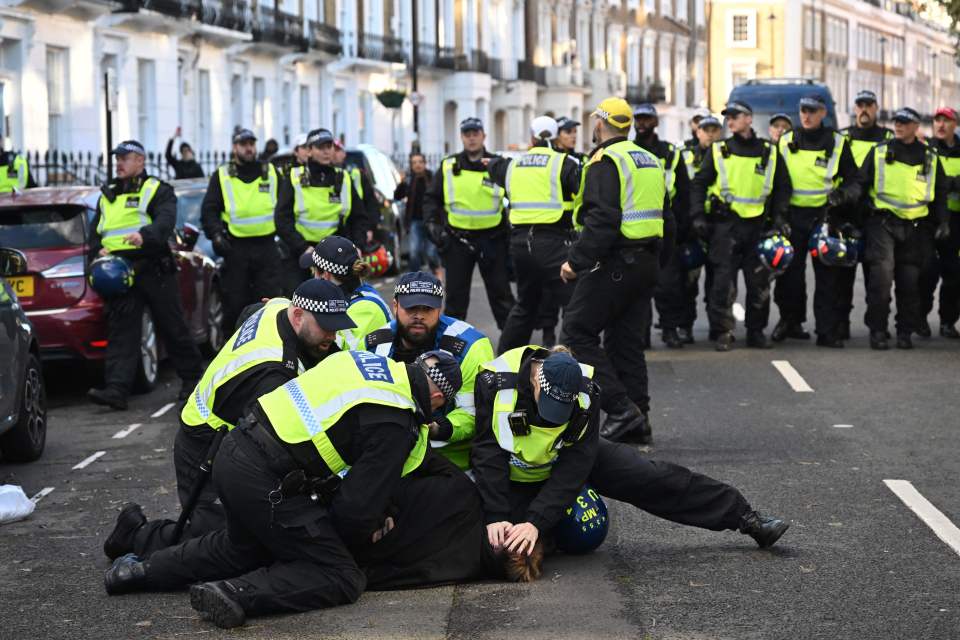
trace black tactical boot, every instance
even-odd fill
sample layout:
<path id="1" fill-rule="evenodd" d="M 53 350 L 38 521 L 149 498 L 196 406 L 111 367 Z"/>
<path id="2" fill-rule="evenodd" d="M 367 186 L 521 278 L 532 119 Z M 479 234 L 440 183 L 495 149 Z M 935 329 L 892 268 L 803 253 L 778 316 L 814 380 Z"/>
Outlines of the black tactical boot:
<path id="1" fill-rule="evenodd" d="M 692 327 L 684 327 L 679 329 L 678 330 L 678 334 L 683 344 L 694 344 L 695 342 L 694 337 L 692 331 Z"/>
<path id="2" fill-rule="evenodd" d="M 842 322 L 838 337 L 842 340 L 851 340 L 850 327 L 850 323 L 851 322 L 847 321 Z"/>
<path id="3" fill-rule="evenodd" d="M 896 348 L 899 349 L 909 350 L 914 348 L 910 334 L 906 333 L 897 335 L 896 344 Z"/>
<path id="4" fill-rule="evenodd" d="M 756 511 L 751 511 L 742 517 L 739 526 L 739 532 L 752 537 L 761 548 L 767 548 L 773 545 L 786 531 L 790 525 L 781 519 L 763 515 Z"/>
<path id="5" fill-rule="evenodd" d="M 242 626 L 245 622 L 246 615 L 243 608 L 236 598 L 237 589 L 228 580 L 218 582 L 209 582 L 192 585 L 189 591 L 191 607 L 200 613 L 202 617 L 212 622 L 220 628 L 231 628 Z"/>
<path id="6" fill-rule="evenodd" d="M 127 401 L 125 395 L 120 391 L 109 387 L 104 389 L 91 388 L 87 393 L 88 398 L 94 403 L 99 405 L 108 406 L 116 410 L 127 410 Z"/>
<path id="7" fill-rule="evenodd" d="M 730 350 L 734 340 L 733 334 L 730 332 L 723 332 L 718 335 L 715 342 L 715 350 L 719 352 L 725 352 Z"/>
<path id="8" fill-rule="evenodd" d="M 749 348 L 760 349 L 767 349 L 771 346 L 762 330 L 756 329 L 748 330 L 747 334 L 746 343 Z"/>
<path id="9" fill-rule="evenodd" d="M 816 342 L 817 346 L 840 349 L 844 347 L 844 341 L 832 334 L 818 334 Z"/>
<path id="10" fill-rule="evenodd" d="M 606 420 L 600 430 L 600 435 L 609 440 L 616 442 L 647 444 L 652 443 L 652 430 L 647 415 L 639 410 L 632 402 L 628 402 L 623 409 L 617 412 L 608 414 Z"/>
<path id="11" fill-rule="evenodd" d="M 940 335 L 945 338 L 952 339 L 960 339 L 960 333 L 953 324 L 941 324 L 940 329 Z"/>
<path id="12" fill-rule="evenodd" d="M 922 318 L 915 332 L 919 336 L 925 338 L 930 338 L 932 334 L 932 331 L 927 318 Z"/>
<path id="13" fill-rule="evenodd" d="M 775 342 L 781 342 L 789 338 L 793 339 L 806 340 L 810 339 L 810 333 L 804 330 L 802 324 L 790 322 L 781 318 L 778 322 L 771 335 L 771 339 Z"/>
<path id="14" fill-rule="evenodd" d="M 888 339 L 888 333 L 885 331 L 871 331 L 869 340 L 871 349 L 878 350 L 886 350 L 889 348 Z"/>
<path id="15" fill-rule="evenodd" d="M 145 590 L 147 568 L 145 562 L 141 562 L 137 556 L 131 553 L 115 559 L 111 567 L 104 573 L 104 583 L 106 591 L 109 595 L 120 595 Z"/>
<path id="16" fill-rule="evenodd" d="M 673 349 L 678 349 L 683 347 L 683 342 L 677 330 L 678 329 L 663 329 L 662 334 L 662 340 L 667 347 Z"/>
<path id="17" fill-rule="evenodd" d="M 116 525 L 104 543 L 103 549 L 106 556 L 112 560 L 133 551 L 134 537 L 137 531 L 147 520 L 139 504 L 131 503 L 124 506 L 117 518 Z"/>

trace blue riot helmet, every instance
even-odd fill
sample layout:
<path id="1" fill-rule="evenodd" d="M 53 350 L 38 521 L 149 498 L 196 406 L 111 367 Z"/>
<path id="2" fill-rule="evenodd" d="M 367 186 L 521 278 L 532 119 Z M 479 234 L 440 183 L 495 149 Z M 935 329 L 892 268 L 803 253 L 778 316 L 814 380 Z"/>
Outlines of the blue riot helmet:
<path id="1" fill-rule="evenodd" d="M 825 222 L 814 228 L 809 241 L 809 250 L 812 257 L 820 260 L 825 266 L 850 267 L 856 267 L 859 253 L 857 244 L 852 238 L 848 241 L 842 229 L 831 230 L 830 225 Z"/>
<path id="2" fill-rule="evenodd" d="M 134 272 L 129 262 L 118 256 L 108 255 L 96 259 L 89 265 L 88 282 L 95 292 L 105 299 L 115 298 L 124 295 L 132 288 L 134 281 Z"/>
<path id="3" fill-rule="evenodd" d="M 571 554 L 586 554 L 598 548 L 603 542 L 607 535 L 609 527 L 609 519 L 606 504 L 592 487 L 585 485 L 572 505 L 567 508 L 563 517 L 552 532 L 559 550 Z"/>
<path id="4" fill-rule="evenodd" d="M 695 239 L 682 244 L 679 249 L 682 262 L 686 270 L 690 271 L 700 268 L 706 264 L 707 252 L 705 243 L 699 239 Z"/>
<path id="5" fill-rule="evenodd" d="M 776 277 L 784 273 L 794 257 L 794 248 L 787 237 L 779 233 L 775 233 L 759 241 L 757 249 L 761 263 Z"/>

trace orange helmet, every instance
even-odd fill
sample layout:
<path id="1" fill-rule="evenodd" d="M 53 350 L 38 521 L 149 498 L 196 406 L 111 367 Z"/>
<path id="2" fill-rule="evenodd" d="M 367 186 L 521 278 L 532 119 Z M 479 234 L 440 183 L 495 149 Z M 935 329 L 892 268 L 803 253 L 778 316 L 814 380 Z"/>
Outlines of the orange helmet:
<path id="1" fill-rule="evenodd" d="M 386 274 L 393 265 L 393 257 L 383 244 L 375 244 L 362 253 L 362 260 L 369 266 L 371 275 L 380 276 Z"/>

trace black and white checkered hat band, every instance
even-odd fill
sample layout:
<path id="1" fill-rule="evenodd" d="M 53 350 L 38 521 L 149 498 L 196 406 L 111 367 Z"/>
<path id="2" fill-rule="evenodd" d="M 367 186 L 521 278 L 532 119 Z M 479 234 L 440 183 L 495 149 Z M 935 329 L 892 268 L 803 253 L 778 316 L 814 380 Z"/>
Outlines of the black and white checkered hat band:
<path id="1" fill-rule="evenodd" d="M 550 385 L 546 378 L 542 367 L 541 367 L 538 374 L 538 379 L 540 386 L 541 393 L 545 393 L 553 399 L 563 403 L 572 403 L 576 396 L 576 393 L 569 393 L 555 386 Z"/>
<path id="2" fill-rule="evenodd" d="M 293 306 L 315 313 L 324 314 L 331 314 L 346 313 L 348 309 L 348 304 L 346 300 L 340 299 L 335 299 L 320 301 L 310 299 L 294 294 L 292 301 Z"/>
<path id="3" fill-rule="evenodd" d="M 316 268 L 322 271 L 338 276 L 348 276 L 352 270 L 352 265 L 343 265 L 332 262 L 322 257 L 315 251 L 312 255 L 312 261 Z"/>
<path id="4" fill-rule="evenodd" d="M 456 390 L 440 369 L 436 366 L 427 366 L 425 363 L 426 358 L 421 356 L 416 360 L 419 366 L 438 388 L 447 400 L 451 400 L 456 395 Z M 427 353 L 423 355 L 429 357 Z"/>
<path id="5" fill-rule="evenodd" d="M 443 289 L 442 285 L 424 281 L 414 281 L 397 285 L 395 289 L 395 297 L 400 295 L 417 294 L 431 295 L 437 297 L 443 298 Z"/>

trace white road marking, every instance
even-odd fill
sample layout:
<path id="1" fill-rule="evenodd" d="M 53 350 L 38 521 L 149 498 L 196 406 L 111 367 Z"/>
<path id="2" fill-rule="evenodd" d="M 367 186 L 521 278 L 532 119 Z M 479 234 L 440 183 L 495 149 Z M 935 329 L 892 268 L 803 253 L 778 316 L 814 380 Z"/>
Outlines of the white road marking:
<path id="1" fill-rule="evenodd" d="M 176 405 L 176 403 L 172 402 L 165 405 L 155 412 L 149 417 L 154 418 L 158 418 L 164 415 L 168 411 Z"/>
<path id="2" fill-rule="evenodd" d="M 745 310 L 743 306 L 738 302 L 734 302 L 732 308 L 732 312 L 734 316 L 737 321 L 742 322 L 745 320 Z"/>
<path id="3" fill-rule="evenodd" d="M 31 499 L 32 502 L 37 503 L 52 492 L 54 489 L 54 487 L 45 487 L 35 495 Z"/>
<path id="4" fill-rule="evenodd" d="M 394 277 L 390 277 L 385 279 L 385 283 L 388 284 L 392 284 L 394 283 L 396 278 Z"/>
<path id="5" fill-rule="evenodd" d="M 788 361 L 784 360 L 775 360 L 771 363 L 781 374 L 795 392 L 812 392 L 814 391 Z"/>
<path id="6" fill-rule="evenodd" d="M 836 428 L 846 429 L 849 428 L 853 428 L 854 425 L 850 424 L 834 424 L 833 427 Z"/>
<path id="7" fill-rule="evenodd" d="M 124 438 L 140 427 L 142 423 L 135 423 L 130 425 L 126 428 L 119 431 L 112 436 L 113 439 L 120 439 Z"/>
<path id="8" fill-rule="evenodd" d="M 928 526 L 932 529 L 936 536 L 953 549 L 955 553 L 960 554 L 960 529 L 921 494 L 916 489 L 911 482 L 904 480 L 886 479 L 882 480 L 894 494 Z"/>
<path id="9" fill-rule="evenodd" d="M 98 459 L 106 453 L 105 451 L 98 451 L 74 466 L 71 470 L 79 470 L 83 469 Z"/>

